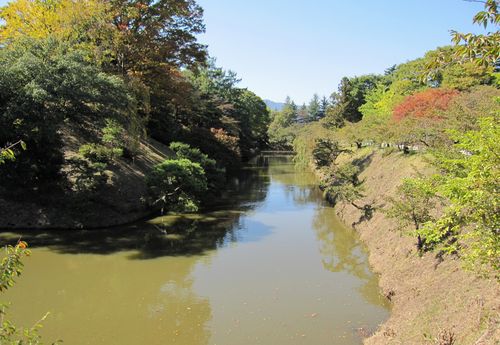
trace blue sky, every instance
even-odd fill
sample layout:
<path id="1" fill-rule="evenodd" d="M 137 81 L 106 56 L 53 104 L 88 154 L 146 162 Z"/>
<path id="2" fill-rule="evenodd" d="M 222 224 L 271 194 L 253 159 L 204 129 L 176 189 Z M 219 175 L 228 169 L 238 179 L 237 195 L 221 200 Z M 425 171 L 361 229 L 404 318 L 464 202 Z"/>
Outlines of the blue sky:
<path id="1" fill-rule="evenodd" d="M 217 59 L 218 65 L 237 72 L 242 81 L 240 86 L 247 87 L 263 98 L 282 102 L 288 94 L 298 103 L 307 102 L 314 93 L 329 96 L 336 88 L 342 76 L 352 76 L 370 73 L 381 73 L 389 66 L 422 56 L 428 50 L 450 43 L 449 29 L 478 32 L 479 28 L 472 25 L 472 16 L 482 8 L 482 4 L 457 0 L 247 0 L 197 0 L 205 10 L 206 33 L 199 37 L 202 42 L 208 44 L 210 54 Z M 6 4 L 7 0 L 0 0 L 0 5 Z"/>
<path id="2" fill-rule="evenodd" d="M 459 0 L 258 0 L 246 1 L 224 0 L 198 0 L 199 4 L 205 9 L 206 32 L 199 40 L 209 45 L 209 53 L 216 58 L 219 66 L 236 71 L 242 80 L 241 86 L 249 88 L 263 98 L 282 102 L 288 94 L 298 103 L 307 102 L 314 93 L 329 96 L 336 88 L 342 76 L 352 76 L 370 73 L 381 73 L 389 66 L 422 56 L 426 51 L 450 43 L 449 29 L 478 32 L 478 27 L 472 25 L 472 16 L 482 8 L 482 4 Z"/>

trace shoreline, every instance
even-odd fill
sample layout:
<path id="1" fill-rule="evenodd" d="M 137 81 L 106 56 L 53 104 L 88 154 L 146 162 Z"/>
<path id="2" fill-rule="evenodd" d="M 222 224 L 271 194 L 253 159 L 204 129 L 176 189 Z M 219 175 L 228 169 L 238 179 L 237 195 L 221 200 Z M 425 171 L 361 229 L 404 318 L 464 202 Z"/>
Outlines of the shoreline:
<path id="1" fill-rule="evenodd" d="M 347 227 L 357 232 L 361 240 L 368 247 L 369 263 L 375 273 L 379 275 L 379 285 L 381 292 L 391 303 L 391 311 L 389 317 L 374 334 L 364 339 L 364 344 L 374 345 L 397 344 L 437 344 L 441 345 L 456 344 L 492 345 L 500 343 L 500 285 L 498 281 L 479 277 L 472 272 L 463 270 L 461 259 L 451 256 L 440 257 L 431 251 L 419 257 L 416 248 L 416 240 L 397 231 L 395 221 L 387 218 L 380 210 L 385 207 L 387 197 L 395 195 L 397 187 L 403 178 L 415 175 L 416 171 L 425 172 L 428 168 L 419 155 L 408 156 L 398 153 L 384 156 L 381 151 L 372 149 L 368 163 L 360 175 L 361 180 L 365 181 L 365 196 L 355 202 L 368 203 L 375 206 L 377 210 L 369 219 L 364 220 L 360 210 L 347 203 L 339 203 L 335 208 L 339 220 Z M 341 163 L 359 158 L 360 150 L 356 150 L 352 155 L 345 155 L 338 158 Z M 314 168 L 315 173 L 320 177 L 320 172 Z M 361 154 L 368 152 L 362 149 Z"/>

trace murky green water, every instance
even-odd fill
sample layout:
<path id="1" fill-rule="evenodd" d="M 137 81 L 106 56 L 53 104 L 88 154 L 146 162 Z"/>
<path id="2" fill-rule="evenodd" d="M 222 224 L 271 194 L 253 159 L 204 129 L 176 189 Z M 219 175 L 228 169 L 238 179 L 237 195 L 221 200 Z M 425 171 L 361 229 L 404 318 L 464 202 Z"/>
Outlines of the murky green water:
<path id="1" fill-rule="evenodd" d="M 13 303 L 10 312 L 16 322 L 29 326 L 50 310 L 41 335 L 48 340 L 64 339 L 64 344 L 112 344 L 129 345 L 146 344 L 225 345 L 248 344 L 361 344 L 358 328 L 373 330 L 388 317 L 388 305 L 379 294 L 376 276 L 369 270 L 366 253 L 354 234 L 339 224 L 332 209 L 323 202 L 312 174 L 294 168 L 290 161 L 282 157 L 262 157 L 258 160 L 261 166 L 247 169 L 242 177 L 232 182 L 233 190 L 212 212 L 201 215 L 168 216 L 132 226 L 104 231 L 85 232 L 22 233 L 23 238 L 30 243 L 34 254 L 26 260 L 25 272 L 15 287 L 2 297 Z M 3 233 L 2 240 L 18 238 L 19 234 Z"/>

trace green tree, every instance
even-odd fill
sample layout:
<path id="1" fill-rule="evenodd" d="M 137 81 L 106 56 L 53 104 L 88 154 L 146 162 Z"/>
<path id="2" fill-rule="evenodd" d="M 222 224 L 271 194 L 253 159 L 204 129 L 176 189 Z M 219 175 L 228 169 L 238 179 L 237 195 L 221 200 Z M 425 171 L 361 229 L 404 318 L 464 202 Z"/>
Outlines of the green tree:
<path id="1" fill-rule="evenodd" d="M 252 148 L 262 148 L 266 146 L 267 142 L 267 131 L 270 121 L 270 115 L 266 105 L 263 100 L 254 93 L 246 89 L 241 92 L 234 105 L 235 109 L 234 119 L 239 122 L 239 129 L 240 145 L 244 156 L 250 156 Z"/>
<path id="2" fill-rule="evenodd" d="M 484 4 L 484 9 L 476 14 L 473 18 L 473 23 L 487 28 L 492 25 L 494 29 L 485 35 L 480 34 L 462 33 L 452 30 L 452 41 L 458 47 L 454 56 L 458 60 L 465 59 L 484 66 L 494 66 L 497 62 L 500 56 L 500 33 L 498 29 L 500 24 L 499 2 L 496 0 L 487 0 L 483 2 Z"/>
<path id="3" fill-rule="evenodd" d="M 473 23 L 482 26 L 486 29 L 492 29 L 486 34 L 461 33 L 455 30 L 451 30 L 452 40 L 454 46 L 452 52 L 442 51 L 434 55 L 433 59 L 427 62 L 425 71 L 424 78 L 433 77 L 440 74 L 442 70 L 451 65 L 455 66 L 454 77 L 461 79 L 459 73 L 462 68 L 461 65 L 464 64 L 468 70 L 482 68 L 490 69 L 498 65 L 498 60 L 500 57 L 500 31 L 498 30 L 500 23 L 499 3 L 498 0 L 490 0 L 480 1 L 468 0 L 471 2 L 483 3 L 484 9 L 473 16 Z M 468 62 L 477 65 L 474 69 Z"/>
<path id="4" fill-rule="evenodd" d="M 60 130 L 64 122 L 82 123 L 88 120 L 102 121 L 105 116 L 123 119 L 129 117 L 131 96 L 124 84 L 119 78 L 107 75 L 85 60 L 85 54 L 78 51 L 68 51 L 67 46 L 53 39 L 39 41 L 22 40 L 0 50 L 0 142 L 4 143 L 22 140 L 31 149 L 20 155 L 16 160 L 7 162 L 1 172 L 3 178 L 15 180 L 21 184 L 30 185 L 58 178 L 63 160 Z"/>
<path id="5" fill-rule="evenodd" d="M 417 237 L 417 247 L 419 251 L 423 251 L 432 247 L 433 244 L 431 240 L 426 238 L 422 230 L 423 225 L 428 222 L 436 220 L 435 212 L 437 204 L 437 198 L 433 186 L 423 179 L 418 178 L 412 179 L 404 179 L 402 184 L 398 186 L 396 198 L 389 198 L 390 206 L 386 213 L 389 217 L 397 220 L 401 229 L 412 228 L 411 234 Z"/>
<path id="6" fill-rule="evenodd" d="M 328 100 L 325 96 L 323 96 L 320 101 L 319 109 L 317 118 L 319 120 L 325 117 L 327 112 L 327 110 L 330 105 L 329 101 Z"/>
<path id="7" fill-rule="evenodd" d="M 295 104 L 289 97 L 287 97 L 284 106 L 282 110 L 273 112 L 271 117 L 272 117 L 270 125 L 268 129 L 269 140 L 272 146 L 279 148 L 291 148 L 295 135 L 292 129 L 292 125 L 296 123 L 296 121 L 298 114 L 297 106 Z"/>
<path id="8" fill-rule="evenodd" d="M 344 77 L 341 81 L 337 92 L 332 95 L 333 103 L 328 112 L 326 122 L 334 126 L 339 127 L 343 125 L 343 120 L 350 122 L 359 122 L 362 118 L 362 114 L 359 108 L 365 103 L 365 98 L 370 91 L 376 88 L 382 77 L 377 75 L 366 75 L 353 78 Z"/>
<path id="9" fill-rule="evenodd" d="M 297 116 L 294 122 L 299 123 L 304 123 L 308 122 L 309 118 L 308 108 L 304 102 L 297 110 Z"/>
<path id="10" fill-rule="evenodd" d="M 362 206 L 357 204 L 356 200 L 360 199 L 363 195 L 363 182 L 358 178 L 361 171 L 360 167 L 350 163 L 349 163 L 338 166 L 334 164 L 330 165 L 325 176 L 323 178 L 320 186 L 324 192 L 328 200 L 334 205 L 340 202 L 347 202 L 358 209 L 363 210 L 368 210 L 369 205 Z"/>
<path id="11" fill-rule="evenodd" d="M 344 150 L 340 149 L 338 143 L 334 141 L 329 139 L 320 138 L 316 140 L 315 145 L 312 154 L 314 161 L 315 165 L 320 168 L 323 167 L 327 167 L 334 163 L 336 159 Z"/>
<path id="12" fill-rule="evenodd" d="M 167 160 L 155 166 L 153 170 L 147 177 L 147 182 L 154 199 L 154 204 L 161 204 L 162 213 L 165 208 L 172 211 L 189 211 L 194 212 L 199 209 L 199 200 L 207 190 L 207 182 L 204 170 L 199 163 L 195 163 L 187 159 L 183 159 Z"/>
<path id="13" fill-rule="evenodd" d="M 207 181 L 208 191 L 218 194 L 223 187 L 225 180 L 224 170 L 218 168 L 216 161 L 200 151 L 198 148 L 193 148 L 187 144 L 179 142 L 172 142 L 169 147 L 175 154 L 178 159 L 187 159 L 192 162 L 200 164 L 204 171 Z"/>
<path id="14" fill-rule="evenodd" d="M 469 264 L 478 268 L 492 268 L 497 275 L 500 270 L 500 208 L 498 194 L 500 187 L 500 158 L 498 154 L 500 150 L 500 123 L 497 117 L 484 117 L 479 120 L 479 129 L 463 132 L 451 131 L 451 137 L 456 143 L 452 148 L 437 154 L 435 163 L 442 173 L 432 176 L 436 184 L 438 194 L 448 199 L 450 204 L 446 209 L 442 217 L 426 225 L 430 233 L 441 233 L 444 226 L 451 229 L 459 229 L 459 236 L 464 247 L 463 254 Z"/>
<path id="15" fill-rule="evenodd" d="M 314 94 L 308 105 L 308 122 L 315 121 L 319 119 L 320 110 L 321 106 L 319 96 L 316 94 Z"/>

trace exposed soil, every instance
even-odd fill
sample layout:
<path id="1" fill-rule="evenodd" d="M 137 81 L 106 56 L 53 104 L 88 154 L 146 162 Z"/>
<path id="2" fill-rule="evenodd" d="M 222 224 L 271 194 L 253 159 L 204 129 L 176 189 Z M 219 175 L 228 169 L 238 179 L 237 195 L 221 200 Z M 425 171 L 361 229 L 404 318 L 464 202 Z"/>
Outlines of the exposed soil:
<path id="1" fill-rule="evenodd" d="M 383 152 L 365 148 L 350 156 L 344 155 L 337 159 L 341 162 L 368 157 L 362 161 L 364 170 L 360 176 L 365 185 L 365 197 L 355 202 L 359 205 L 369 204 L 378 208 L 371 217 L 367 217 L 358 209 L 349 204 L 340 204 L 336 207 L 338 216 L 347 224 L 356 229 L 369 250 L 369 259 L 374 271 L 380 274 L 380 286 L 383 292 L 392 302 L 392 310 L 390 318 L 370 337 L 365 339 L 365 344 L 434 344 L 445 345 L 456 344 L 473 345 L 500 344 L 500 284 L 494 279 L 481 278 L 469 271 L 464 270 L 459 258 L 452 256 L 446 256 L 440 260 L 435 253 L 427 253 L 421 257 L 416 251 L 416 239 L 401 234 L 393 220 L 386 217 L 380 210 L 387 207 L 387 197 L 395 196 L 397 187 L 405 177 L 415 176 L 417 172 L 426 174 L 430 171 L 421 155 L 404 155 L 400 153 L 393 153 L 384 157 Z"/>

